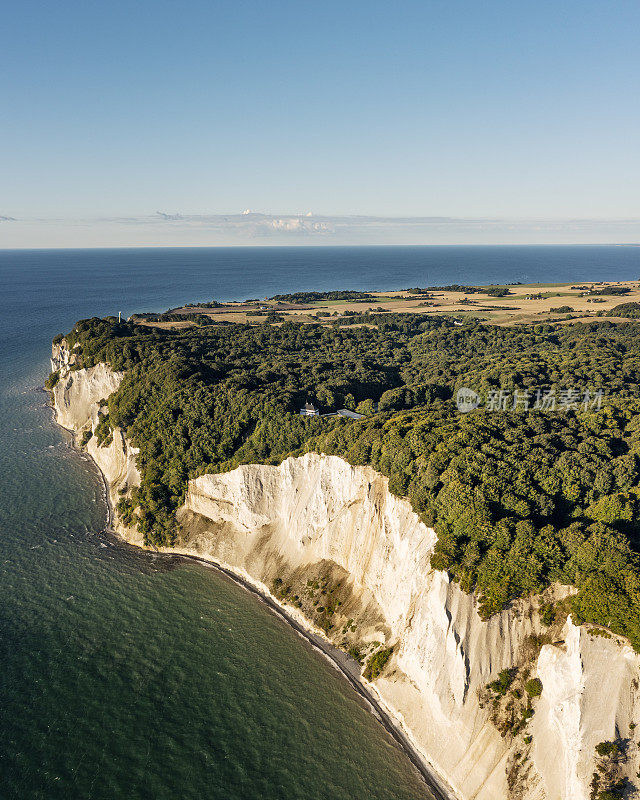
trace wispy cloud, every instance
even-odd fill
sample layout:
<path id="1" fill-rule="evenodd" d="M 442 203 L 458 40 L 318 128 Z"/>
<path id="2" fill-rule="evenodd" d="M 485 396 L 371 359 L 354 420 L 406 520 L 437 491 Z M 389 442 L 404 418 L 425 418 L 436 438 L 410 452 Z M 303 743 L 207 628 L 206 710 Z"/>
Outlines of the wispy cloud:
<path id="1" fill-rule="evenodd" d="M 155 211 L 155 216 L 162 220 L 167 221 L 174 221 L 183 219 L 183 216 L 180 214 L 170 214 L 159 211 Z"/>
<path id="2" fill-rule="evenodd" d="M 352 245 L 381 244 L 507 244 L 530 243 L 640 243 L 640 219 L 526 219 L 458 218 L 446 216 L 396 217 L 356 215 L 315 215 L 310 212 L 287 214 L 265 214 L 248 209 L 244 212 L 225 214 L 194 214 L 160 211 L 149 214 L 67 219 L 16 219 L 4 216 L 0 220 L 12 224 L 4 226 L 0 237 L 0 247 L 160 246 L 282 244 Z"/>
<path id="3" fill-rule="evenodd" d="M 335 233 L 336 228 L 334 222 L 337 218 L 324 218 L 314 219 L 312 213 L 287 215 L 276 215 L 264 214 L 247 209 L 240 214 L 204 215 L 189 215 L 174 213 L 157 212 L 150 217 L 140 217 L 137 221 L 141 223 L 178 222 L 190 228 L 198 228 L 220 232 L 236 232 L 251 237 L 261 237 L 273 234 L 288 234 L 299 235 L 322 234 L 329 235 Z"/>
<path id="4" fill-rule="evenodd" d="M 236 232 L 249 236 L 290 235 L 313 235 L 326 238 L 357 232 L 375 234 L 399 231 L 425 233 L 441 230 L 465 229 L 483 231 L 586 231 L 598 228 L 640 229 L 640 219 L 562 219 L 459 218 L 446 216 L 402 217 L 355 215 L 330 216 L 314 215 L 310 212 L 302 214 L 266 214 L 247 210 L 239 214 L 200 215 L 158 212 L 149 216 L 118 218 L 128 223 L 149 224 L 178 223 L 177 227 L 223 232 Z"/>

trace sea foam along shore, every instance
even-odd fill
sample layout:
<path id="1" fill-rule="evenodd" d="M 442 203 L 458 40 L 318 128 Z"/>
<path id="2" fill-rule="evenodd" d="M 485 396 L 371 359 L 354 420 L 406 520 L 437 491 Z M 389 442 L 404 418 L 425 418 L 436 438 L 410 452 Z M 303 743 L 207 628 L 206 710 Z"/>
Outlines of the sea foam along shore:
<path id="1" fill-rule="evenodd" d="M 70 445 L 78 452 L 87 456 L 103 486 L 103 496 L 106 508 L 106 520 L 103 533 L 113 537 L 120 545 L 197 563 L 214 570 L 257 598 L 275 615 L 293 629 L 305 642 L 322 655 L 351 686 L 395 743 L 405 754 L 424 782 L 432 800 L 457 800 L 458 796 L 447 784 L 445 778 L 439 775 L 403 723 L 378 693 L 374 685 L 363 678 L 359 664 L 347 654 L 333 645 L 321 630 L 312 625 L 297 609 L 282 602 L 271 593 L 266 585 L 256 580 L 244 571 L 210 557 L 194 554 L 180 548 L 160 549 L 133 542 L 114 526 L 115 512 L 111 498 L 111 486 L 99 463 L 86 448 L 79 447 L 77 431 L 58 422 L 58 411 L 53 401 L 51 405 L 54 423 L 70 436 Z"/>

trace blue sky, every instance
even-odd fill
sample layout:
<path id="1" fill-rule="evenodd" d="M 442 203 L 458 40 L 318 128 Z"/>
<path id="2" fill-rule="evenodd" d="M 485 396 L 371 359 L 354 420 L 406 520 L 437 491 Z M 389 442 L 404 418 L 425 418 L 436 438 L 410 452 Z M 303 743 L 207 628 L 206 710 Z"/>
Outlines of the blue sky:
<path id="1" fill-rule="evenodd" d="M 126 244 L 223 244 L 251 242 L 256 232 L 247 224 L 223 223 L 227 216 L 248 209 L 262 213 L 260 241 L 326 243 L 357 241 L 457 241 L 546 238 L 550 241 L 640 241 L 640 54 L 640 4 L 635 0 L 496 1 L 348 2 L 146 2 L 22 2 L 4 5 L 0 37 L 0 218 L 0 247 Z M 431 217 L 453 218 L 444 235 L 435 233 Z M 348 225 L 354 214 L 367 218 L 366 231 Z M 392 222 L 398 216 L 422 219 L 409 227 Z M 326 220 L 313 227 L 307 212 Z M 477 226 L 488 219 L 490 232 Z M 167 221 L 157 211 L 177 217 Z"/>

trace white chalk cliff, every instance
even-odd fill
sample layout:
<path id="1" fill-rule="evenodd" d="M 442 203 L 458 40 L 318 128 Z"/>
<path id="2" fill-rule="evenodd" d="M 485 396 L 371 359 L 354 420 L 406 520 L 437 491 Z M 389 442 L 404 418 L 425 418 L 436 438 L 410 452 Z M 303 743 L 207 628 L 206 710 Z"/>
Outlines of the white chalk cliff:
<path id="1" fill-rule="evenodd" d="M 437 534 L 418 519 L 408 501 L 391 495 L 385 478 L 370 468 L 352 466 L 339 457 L 310 454 L 274 466 L 246 465 L 225 474 L 207 475 L 191 480 L 184 505 L 177 514 L 182 527 L 177 549 L 221 562 L 267 587 L 278 577 L 301 597 L 316 578 L 333 585 L 340 602 L 327 635 L 334 641 L 370 646 L 374 641 L 393 648 L 393 655 L 373 687 L 427 760 L 462 800 L 498 800 L 519 796 L 528 800 L 588 800 L 595 765 L 594 748 L 600 741 L 633 737 L 634 723 L 640 723 L 640 658 L 622 638 L 596 636 L 568 619 L 551 644 L 538 645 L 531 656 L 531 637 L 547 632 L 539 618 L 539 598 L 525 600 L 483 622 L 478 614 L 476 599 L 429 565 Z M 72 370 L 73 358 L 64 346 L 54 347 L 53 365 L 61 374 L 52 394 L 58 422 L 76 433 L 96 427 L 100 401 L 116 390 L 123 376 L 102 363 L 90 369 Z M 519 736 L 502 736 L 491 718 L 491 703 L 481 702 L 484 688 L 505 668 L 524 666 L 543 683 L 543 694 L 534 702 L 535 714 Z M 134 450 L 117 430 L 109 447 L 99 447 L 93 436 L 86 447 L 109 481 L 112 500 L 139 481 Z M 632 741 L 621 769 L 633 784 L 639 784 L 640 752 Z M 306 598 L 292 612 L 314 621 L 312 601 Z M 139 533 L 116 522 L 116 527 L 127 540 L 141 545 Z"/>

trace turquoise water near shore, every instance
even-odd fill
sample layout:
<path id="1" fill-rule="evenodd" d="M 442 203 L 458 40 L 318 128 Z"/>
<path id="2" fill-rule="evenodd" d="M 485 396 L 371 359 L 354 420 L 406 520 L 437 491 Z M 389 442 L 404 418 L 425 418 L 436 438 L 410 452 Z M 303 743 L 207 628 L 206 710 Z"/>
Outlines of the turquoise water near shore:
<path id="1" fill-rule="evenodd" d="M 321 248 L 202 250 L 0 251 L 0 354 L 3 378 L 0 394 L 0 797 L 84 800 L 203 798 L 402 800 L 429 796 L 415 770 L 335 669 L 254 598 L 222 576 L 196 564 L 135 550 L 101 533 L 107 516 L 102 484 L 92 464 L 69 447 L 68 437 L 54 425 L 41 386 L 47 374 L 51 337 L 84 316 L 161 309 L 186 301 L 259 297 L 285 290 L 343 288 L 377 289 L 440 283 L 637 278 L 640 272 L 640 249 L 631 247 L 557 248 Z"/>

